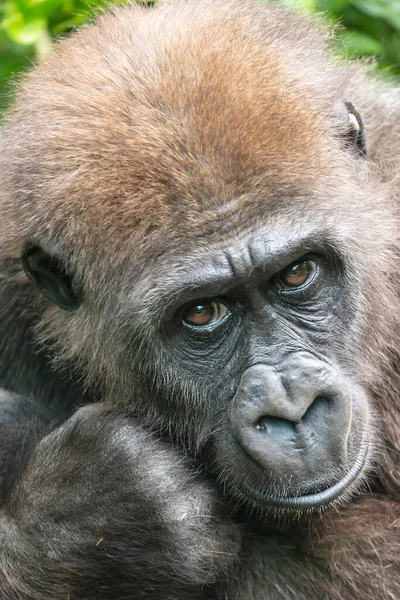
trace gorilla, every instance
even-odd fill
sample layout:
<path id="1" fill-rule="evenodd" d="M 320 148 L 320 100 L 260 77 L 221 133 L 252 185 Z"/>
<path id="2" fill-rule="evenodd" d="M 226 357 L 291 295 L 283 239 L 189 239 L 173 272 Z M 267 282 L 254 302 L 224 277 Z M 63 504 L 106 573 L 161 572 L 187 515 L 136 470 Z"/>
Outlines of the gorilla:
<path id="1" fill-rule="evenodd" d="M 330 31 L 319 22 L 255 0 L 176 0 L 150 8 L 133 3 L 113 9 L 58 44 L 51 55 L 22 79 L 2 130 L 0 145 L 0 428 L 0 591 L 3 600 L 355 600 L 400 598 L 400 429 L 399 209 L 400 95 L 393 86 L 374 79 L 365 66 L 340 62 L 330 49 Z"/>

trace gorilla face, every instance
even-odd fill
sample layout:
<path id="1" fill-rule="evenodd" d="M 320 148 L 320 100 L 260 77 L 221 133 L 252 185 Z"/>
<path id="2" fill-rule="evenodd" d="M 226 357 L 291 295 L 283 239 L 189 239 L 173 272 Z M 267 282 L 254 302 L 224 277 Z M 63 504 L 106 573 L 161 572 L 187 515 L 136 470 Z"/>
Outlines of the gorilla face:
<path id="1" fill-rule="evenodd" d="M 166 428 L 195 454 L 204 456 L 209 467 L 233 495 L 265 510 L 274 507 L 308 509 L 328 504 L 347 493 L 363 472 L 369 452 L 369 410 L 359 362 L 363 320 L 364 275 L 372 266 L 372 259 L 352 260 L 354 242 L 325 214 L 321 220 L 305 202 L 294 210 L 270 209 L 264 217 L 246 212 L 240 235 L 229 229 L 222 242 L 215 240 L 207 215 L 208 235 L 188 242 L 177 252 L 173 238 L 164 237 L 164 253 L 157 258 L 157 266 L 144 267 L 137 275 L 134 266 L 106 291 L 112 302 L 104 309 L 109 315 L 91 314 L 98 330 L 108 320 L 112 339 L 101 349 L 111 370 L 124 382 L 125 397 L 118 400 L 132 405 L 158 427 Z M 71 324 L 82 319 L 91 303 L 90 292 L 74 290 L 72 280 L 60 263 L 60 257 L 28 244 L 23 251 L 24 268 L 46 297 L 62 307 Z M 216 209 L 212 222 L 213 228 L 223 212 Z M 265 226 L 253 224 L 265 219 Z M 101 344 L 92 337 L 95 348 Z"/>
<path id="2" fill-rule="evenodd" d="M 268 227 L 241 237 L 215 252 L 211 250 L 200 257 L 191 277 L 180 281 L 179 288 L 168 293 L 163 340 L 171 359 L 170 367 L 165 369 L 185 382 L 181 396 L 186 397 L 182 402 L 188 410 L 184 421 L 200 419 L 207 428 L 208 459 L 216 473 L 233 494 L 263 507 L 311 508 L 327 504 L 342 496 L 360 476 L 367 460 L 369 445 L 369 412 L 366 394 L 359 384 L 354 356 L 356 332 L 362 321 L 360 290 L 348 289 L 352 277 L 344 258 L 332 243 L 328 244 L 321 231 L 298 238 L 294 228 L 289 227 L 283 235 Z M 160 399 L 167 397 L 172 397 L 167 389 Z"/>

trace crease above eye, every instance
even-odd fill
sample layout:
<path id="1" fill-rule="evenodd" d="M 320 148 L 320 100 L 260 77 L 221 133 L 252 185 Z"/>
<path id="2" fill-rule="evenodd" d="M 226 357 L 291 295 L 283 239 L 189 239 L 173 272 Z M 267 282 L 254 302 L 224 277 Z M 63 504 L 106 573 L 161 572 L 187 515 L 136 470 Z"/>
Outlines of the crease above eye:
<path id="1" fill-rule="evenodd" d="M 231 315 L 231 311 L 228 305 L 220 299 L 214 297 L 208 298 L 207 297 L 193 302 L 182 309 L 180 314 L 180 318 L 182 325 L 199 330 L 210 330 L 222 324 Z M 275 284 L 279 292 L 286 293 L 299 291 L 309 286 L 318 275 L 320 268 L 318 260 L 312 257 L 304 257 L 292 263 L 281 271 L 275 280 Z"/>

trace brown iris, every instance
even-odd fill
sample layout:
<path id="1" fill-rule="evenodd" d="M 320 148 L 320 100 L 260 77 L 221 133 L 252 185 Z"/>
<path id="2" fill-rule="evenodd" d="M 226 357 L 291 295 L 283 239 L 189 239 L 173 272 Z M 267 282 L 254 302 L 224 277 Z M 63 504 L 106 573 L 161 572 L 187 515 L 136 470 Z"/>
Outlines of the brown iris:
<path id="1" fill-rule="evenodd" d="M 310 259 L 308 259 L 291 265 L 281 272 L 279 279 L 279 284 L 281 288 L 294 288 L 303 286 L 314 277 L 317 271 L 317 266 L 316 262 Z"/>
<path id="2" fill-rule="evenodd" d="M 221 321 L 229 314 L 229 310 L 227 306 L 218 300 L 206 300 L 188 307 L 183 314 L 183 319 L 185 323 L 195 327 L 205 327 L 219 323 Z"/>

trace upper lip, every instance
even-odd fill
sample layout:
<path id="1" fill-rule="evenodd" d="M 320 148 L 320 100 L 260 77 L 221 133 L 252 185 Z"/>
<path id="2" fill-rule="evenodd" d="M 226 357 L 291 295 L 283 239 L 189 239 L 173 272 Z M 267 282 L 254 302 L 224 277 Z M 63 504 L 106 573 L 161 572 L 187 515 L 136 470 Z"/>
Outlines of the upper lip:
<path id="1" fill-rule="evenodd" d="M 362 471 L 367 459 L 369 447 L 368 439 L 363 439 L 360 445 L 359 453 L 353 465 L 344 477 L 336 483 L 322 490 L 312 494 L 293 496 L 286 496 L 270 495 L 248 484 L 243 485 L 242 490 L 252 499 L 258 503 L 269 506 L 285 508 L 312 508 L 327 505 L 341 496 L 344 492 L 358 477 Z"/>

